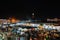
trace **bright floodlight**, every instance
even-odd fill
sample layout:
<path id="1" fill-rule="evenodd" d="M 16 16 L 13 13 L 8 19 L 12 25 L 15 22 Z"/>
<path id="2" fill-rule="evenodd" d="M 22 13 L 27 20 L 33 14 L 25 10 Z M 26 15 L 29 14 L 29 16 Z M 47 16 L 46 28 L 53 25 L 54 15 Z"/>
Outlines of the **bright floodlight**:
<path id="1" fill-rule="evenodd" d="M 53 29 L 56 29 L 54 26 Z"/>

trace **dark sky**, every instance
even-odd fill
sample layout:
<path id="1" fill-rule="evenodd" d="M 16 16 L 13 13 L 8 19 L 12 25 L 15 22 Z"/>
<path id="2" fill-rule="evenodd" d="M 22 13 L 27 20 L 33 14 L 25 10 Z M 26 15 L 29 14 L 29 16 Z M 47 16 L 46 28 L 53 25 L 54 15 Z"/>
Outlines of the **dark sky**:
<path id="1" fill-rule="evenodd" d="M 18 18 L 27 17 L 31 17 L 31 15 L 34 11 L 36 17 L 40 17 L 47 18 L 51 17 L 49 18 L 56 17 L 60 17 L 59 12 L 60 14 L 60 4 L 55 2 L 51 2 L 46 0 L 39 1 L 41 0 L 28 0 L 16 1 L 18 0 L 14 1 L 16 0 L 12 1 L 13 0 L 8 1 L 4 0 L 6 1 L 0 1 L 0 18 L 5 18 L 14 17 Z"/>

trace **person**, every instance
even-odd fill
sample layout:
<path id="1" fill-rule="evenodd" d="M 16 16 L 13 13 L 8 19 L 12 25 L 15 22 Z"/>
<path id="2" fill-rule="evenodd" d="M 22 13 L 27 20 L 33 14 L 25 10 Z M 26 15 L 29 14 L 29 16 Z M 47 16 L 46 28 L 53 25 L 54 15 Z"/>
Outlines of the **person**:
<path id="1" fill-rule="evenodd" d="M 32 28 L 30 34 L 30 38 L 31 36 L 32 40 L 37 40 L 37 31 L 35 31 L 35 28 Z"/>
<path id="2" fill-rule="evenodd" d="M 43 32 L 39 33 L 38 34 L 38 40 L 44 40 L 45 38 L 45 36 Z"/>
<path id="3" fill-rule="evenodd" d="M 49 40 L 49 36 L 47 34 L 46 36 L 46 40 Z"/>
<path id="4" fill-rule="evenodd" d="M 30 30 L 29 30 L 24 33 L 26 33 L 26 37 L 27 39 L 25 40 L 30 40 Z"/>
<path id="5" fill-rule="evenodd" d="M 38 38 L 36 39 L 40 40 L 41 38 L 41 33 L 38 33 Z"/>
<path id="6" fill-rule="evenodd" d="M 0 40 L 3 40 L 3 36 L 0 32 Z"/>
<path id="7" fill-rule="evenodd" d="M 50 39 L 50 35 L 48 31 L 47 33 L 46 31 L 45 38 L 47 40 L 50 40 L 49 37 Z"/>

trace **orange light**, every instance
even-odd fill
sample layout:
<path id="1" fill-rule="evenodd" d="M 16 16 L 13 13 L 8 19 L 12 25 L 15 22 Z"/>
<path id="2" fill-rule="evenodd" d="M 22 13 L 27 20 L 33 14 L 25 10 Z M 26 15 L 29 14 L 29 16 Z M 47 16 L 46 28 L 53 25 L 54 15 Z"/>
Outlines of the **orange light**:
<path id="1" fill-rule="evenodd" d="M 16 21 L 16 19 L 12 18 L 11 21 L 13 23 L 17 22 Z"/>

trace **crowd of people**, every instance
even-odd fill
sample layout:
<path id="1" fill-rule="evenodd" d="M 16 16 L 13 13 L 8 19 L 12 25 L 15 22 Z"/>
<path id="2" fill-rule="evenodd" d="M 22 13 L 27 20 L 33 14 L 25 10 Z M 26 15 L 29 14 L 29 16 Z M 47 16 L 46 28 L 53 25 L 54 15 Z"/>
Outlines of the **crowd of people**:
<path id="1" fill-rule="evenodd" d="M 51 31 L 47 31 L 43 32 L 45 31 L 43 30 L 36 31 L 33 27 L 32 30 L 27 31 L 26 33 L 28 34 L 27 39 L 28 40 L 60 40 L 60 35 L 58 33 L 57 35 L 57 30 Z"/>
<path id="2" fill-rule="evenodd" d="M 35 28 L 30 28 L 31 30 L 28 29 L 27 31 L 24 32 L 25 39 L 23 39 L 23 40 L 60 40 L 60 33 L 59 32 L 57 32 L 57 30 L 51 30 L 49 31 L 44 29 L 44 30 L 35 30 Z M 13 38 L 13 36 L 16 37 L 16 35 L 18 35 L 18 34 L 15 34 L 11 31 L 12 28 L 10 27 L 8 33 L 6 33 L 6 36 L 5 36 L 6 38 L 5 38 L 6 40 L 13 40 L 14 39 L 14 40 L 16 40 L 16 39 Z M 21 35 L 18 36 L 19 37 L 19 39 L 17 39 L 17 40 L 22 40 L 22 39 L 20 39 L 21 38 Z M 3 32 L 0 30 L 0 33 Z M 11 39 L 11 35 L 13 39 Z M 12 36 L 12 35 L 14 35 Z M 4 31 L 3 31 L 4 32 Z M 4 34 L 5 34 L 5 33 Z M 20 34 L 20 33 L 19 33 Z M 0 35 L 1 36 L 1 35 Z"/>

